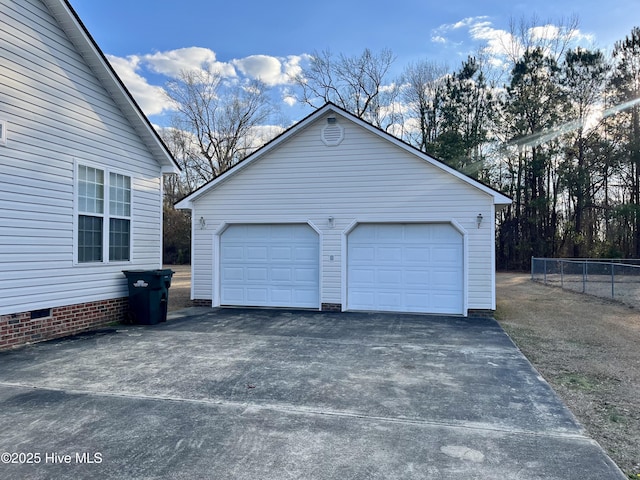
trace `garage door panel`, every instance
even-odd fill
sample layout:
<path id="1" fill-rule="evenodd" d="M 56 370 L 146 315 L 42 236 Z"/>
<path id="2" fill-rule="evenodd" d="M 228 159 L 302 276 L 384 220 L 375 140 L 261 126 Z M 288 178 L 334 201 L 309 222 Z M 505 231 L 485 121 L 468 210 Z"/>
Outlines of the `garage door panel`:
<path id="1" fill-rule="evenodd" d="M 288 283 L 292 281 L 292 268 L 271 268 L 271 281 L 276 282 L 284 282 Z M 269 279 L 264 279 L 267 280 Z"/>
<path id="2" fill-rule="evenodd" d="M 349 307 L 355 309 L 365 309 L 365 307 L 371 305 L 375 303 L 375 296 L 372 291 L 366 291 L 355 289 L 349 292 L 349 301 L 350 299 Z"/>
<path id="3" fill-rule="evenodd" d="M 308 262 L 314 264 L 318 262 L 318 249 L 313 247 L 296 247 L 294 251 L 294 258 L 299 262 Z"/>
<path id="4" fill-rule="evenodd" d="M 433 247 L 433 264 L 450 264 L 454 265 L 458 262 L 460 255 L 460 248 L 454 246 L 450 247 Z"/>
<path id="5" fill-rule="evenodd" d="M 349 275 L 350 283 L 355 289 L 361 285 L 375 285 L 375 276 L 376 272 L 373 268 L 369 267 L 370 268 L 354 268 L 349 271 Z"/>
<path id="6" fill-rule="evenodd" d="M 263 304 L 268 301 L 269 295 L 267 288 L 246 287 L 246 297 L 247 305 L 252 306 L 258 306 Z"/>
<path id="7" fill-rule="evenodd" d="M 349 235 L 347 241 L 347 308 L 359 310 L 378 310 L 435 313 L 463 313 L 463 246 L 462 235 L 449 224 L 363 224 L 357 226 Z"/>
<path id="8" fill-rule="evenodd" d="M 248 267 L 246 270 L 247 277 L 247 281 L 263 281 L 268 279 L 268 269 L 265 267 L 258 268 L 254 267 Z"/>
<path id="9" fill-rule="evenodd" d="M 268 261 L 268 252 L 267 248 L 259 246 L 247 246 L 245 249 L 245 258 L 249 261 Z"/>
<path id="10" fill-rule="evenodd" d="M 232 225 L 221 235 L 220 244 L 220 282 L 221 305 L 256 306 L 273 306 L 315 308 L 319 307 L 319 239 L 317 233 L 306 224 L 292 224 L 290 225 Z"/>
<path id="11" fill-rule="evenodd" d="M 245 298 L 245 293 L 244 289 L 240 288 L 233 288 L 223 287 L 222 292 L 222 296 L 230 302 L 243 302 Z"/>
<path id="12" fill-rule="evenodd" d="M 413 293 L 408 291 L 405 295 L 405 302 L 411 310 L 416 311 L 423 311 L 428 308 L 430 304 L 430 300 L 429 295 L 424 295 L 424 292 L 417 292 Z"/>
<path id="13" fill-rule="evenodd" d="M 460 233 L 448 224 L 443 224 L 437 225 L 430 225 L 430 241 L 436 243 L 458 243 L 461 237 Z"/>
<path id="14" fill-rule="evenodd" d="M 225 267 L 222 272 L 222 279 L 227 282 L 230 281 L 244 281 L 244 276 L 245 270 L 241 268 Z"/>
<path id="15" fill-rule="evenodd" d="M 409 270 L 404 272 L 404 284 L 408 287 L 429 285 L 430 281 L 430 272 L 427 270 L 419 270 L 413 271 Z"/>
<path id="16" fill-rule="evenodd" d="M 234 259 L 238 259 L 240 260 L 244 258 L 244 248 L 242 247 L 228 246 L 224 246 L 221 253 L 222 257 L 230 260 Z"/>
<path id="17" fill-rule="evenodd" d="M 295 227 L 289 228 L 283 225 L 282 228 L 272 229 L 269 227 L 265 227 L 265 229 L 261 231 L 260 229 L 256 230 L 257 232 L 261 232 L 261 239 L 266 235 L 265 230 L 268 234 L 273 240 L 280 241 L 284 243 L 288 243 L 296 237 L 295 232 L 294 234 Z"/>
<path id="18" fill-rule="evenodd" d="M 375 248 L 372 246 L 360 246 L 356 247 L 354 246 L 350 253 L 349 258 L 354 264 L 357 262 L 371 262 L 375 257 Z"/>
<path id="19" fill-rule="evenodd" d="M 402 233 L 403 241 L 407 243 L 424 244 L 432 241 L 433 232 L 440 226 L 438 225 L 412 224 L 414 225 L 405 225 L 404 231 Z M 392 225 L 388 230 L 393 231 L 395 226 Z"/>
<path id="20" fill-rule="evenodd" d="M 395 247 L 379 247 L 376 252 L 376 256 L 377 260 L 384 262 L 398 262 L 402 260 L 402 249 Z"/>
<path id="21" fill-rule="evenodd" d="M 459 292 L 462 279 L 458 271 L 442 271 L 434 270 L 434 276 L 435 282 L 443 287 L 456 292 Z"/>
<path id="22" fill-rule="evenodd" d="M 290 288 L 279 288 L 276 286 L 269 288 L 270 297 L 267 302 L 271 304 L 282 305 L 290 305 L 292 302 L 292 292 Z"/>
<path id="23" fill-rule="evenodd" d="M 310 288 L 306 289 L 302 288 L 297 288 L 299 289 L 294 290 L 294 300 L 296 303 L 307 304 L 314 303 L 312 302 L 317 301 L 317 296 L 318 294 L 316 288 Z"/>
<path id="24" fill-rule="evenodd" d="M 382 268 L 377 270 L 376 275 L 376 280 L 379 285 L 389 285 L 396 286 L 402 284 L 403 273 L 401 269 L 392 269 Z"/>
<path id="25" fill-rule="evenodd" d="M 293 252 L 293 248 L 289 246 L 273 246 L 269 251 L 269 261 L 275 261 L 290 262 L 293 260 L 294 256 Z"/>
<path id="26" fill-rule="evenodd" d="M 434 293 L 432 296 L 433 301 L 432 303 L 435 308 L 435 313 L 448 313 L 451 303 L 456 301 L 459 297 L 453 293 L 448 294 L 444 293 Z"/>
<path id="27" fill-rule="evenodd" d="M 380 291 L 378 294 L 377 305 L 378 303 L 378 309 L 383 310 L 396 310 L 400 308 L 402 304 L 402 294 L 398 292 Z"/>
<path id="28" fill-rule="evenodd" d="M 427 264 L 431 259 L 431 252 L 429 248 L 427 248 L 416 246 L 407 246 L 403 251 L 402 262 L 415 262 L 423 264 Z"/>
<path id="29" fill-rule="evenodd" d="M 318 273 L 317 269 L 313 268 L 295 268 L 295 279 L 297 283 L 304 284 L 308 284 L 315 285 L 317 282 L 317 277 Z"/>
<path id="30" fill-rule="evenodd" d="M 290 233 L 291 239 L 296 241 L 300 240 L 304 242 L 305 241 L 313 242 L 317 241 L 317 233 L 306 224 L 304 229 L 297 228 L 297 224 L 294 228 L 290 229 Z"/>

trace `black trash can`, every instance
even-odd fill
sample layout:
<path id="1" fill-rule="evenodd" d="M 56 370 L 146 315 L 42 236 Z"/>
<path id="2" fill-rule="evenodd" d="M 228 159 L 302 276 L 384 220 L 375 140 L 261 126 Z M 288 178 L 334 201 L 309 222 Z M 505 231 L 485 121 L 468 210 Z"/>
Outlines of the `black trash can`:
<path id="1" fill-rule="evenodd" d="M 132 270 L 122 271 L 127 278 L 129 293 L 129 312 L 132 323 L 150 325 L 166 321 L 170 285 L 172 277 L 175 272 L 170 269 L 160 269 L 156 270 Z"/>

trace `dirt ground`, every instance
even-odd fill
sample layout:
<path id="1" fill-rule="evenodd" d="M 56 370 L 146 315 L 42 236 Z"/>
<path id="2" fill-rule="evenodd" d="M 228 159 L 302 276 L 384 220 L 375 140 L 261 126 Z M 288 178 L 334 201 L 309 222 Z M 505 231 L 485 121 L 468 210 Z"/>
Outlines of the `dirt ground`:
<path id="1" fill-rule="evenodd" d="M 623 304 L 532 282 L 527 274 L 498 273 L 497 278 L 497 319 L 516 344 L 569 407 L 588 432 L 608 453 L 629 478 L 640 478 L 640 312 Z"/>
<path id="2" fill-rule="evenodd" d="M 527 274 L 499 273 L 497 277 L 497 305 L 496 318 L 521 350 L 566 403 L 588 432 L 630 478 L 640 479 L 640 311 L 619 303 L 532 282 Z M 190 306 L 190 266 L 167 266 L 175 271 L 169 295 L 169 312 Z"/>
<path id="3" fill-rule="evenodd" d="M 190 266 L 188 265 L 169 265 L 162 267 L 173 269 L 174 273 L 169 291 L 169 295 L 168 310 L 169 312 L 192 306 L 190 298 L 191 275 Z"/>

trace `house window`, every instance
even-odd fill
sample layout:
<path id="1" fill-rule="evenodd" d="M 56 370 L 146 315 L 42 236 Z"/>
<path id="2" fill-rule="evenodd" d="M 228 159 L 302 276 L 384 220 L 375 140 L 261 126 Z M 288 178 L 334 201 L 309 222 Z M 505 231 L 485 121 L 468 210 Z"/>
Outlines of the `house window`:
<path id="1" fill-rule="evenodd" d="M 131 178 L 127 176 L 84 165 L 78 165 L 77 200 L 78 211 L 77 228 L 77 263 L 91 263 L 109 261 L 130 261 L 131 221 Z"/>
<path id="2" fill-rule="evenodd" d="M 114 173 L 110 173 L 109 179 L 110 183 L 109 188 L 109 261 L 128 261 L 130 258 L 130 232 L 131 198 L 131 181 L 130 177 Z"/>
<path id="3" fill-rule="evenodd" d="M 104 193 L 104 172 L 98 169 L 80 165 L 78 169 L 78 263 L 95 262 L 103 262 L 103 256 Z"/>

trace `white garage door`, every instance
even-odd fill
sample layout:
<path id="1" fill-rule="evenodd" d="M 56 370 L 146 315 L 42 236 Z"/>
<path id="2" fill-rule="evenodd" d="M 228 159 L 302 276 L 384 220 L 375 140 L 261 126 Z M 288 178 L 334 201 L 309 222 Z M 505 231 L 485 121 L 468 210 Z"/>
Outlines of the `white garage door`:
<path id="1" fill-rule="evenodd" d="M 222 233 L 220 254 L 221 260 L 221 305 L 246 306 L 301 307 L 319 308 L 319 238 L 317 233 L 306 224 L 290 224 L 286 225 L 233 225 Z"/>
<path id="2" fill-rule="evenodd" d="M 449 224 L 360 224 L 348 235 L 348 251 L 347 294 L 348 310 L 362 310 L 463 314 L 463 236 Z"/>

